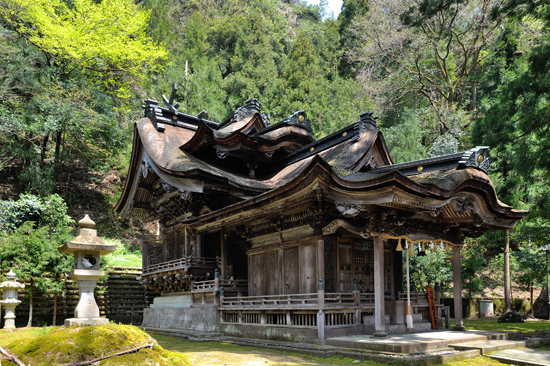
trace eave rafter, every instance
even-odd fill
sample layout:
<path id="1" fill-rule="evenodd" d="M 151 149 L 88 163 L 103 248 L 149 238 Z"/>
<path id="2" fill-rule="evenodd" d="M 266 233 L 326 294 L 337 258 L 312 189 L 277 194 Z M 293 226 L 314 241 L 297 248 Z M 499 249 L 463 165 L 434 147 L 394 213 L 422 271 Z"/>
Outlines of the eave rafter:
<path id="1" fill-rule="evenodd" d="M 303 174 L 279 189 L 268 192 L 237 205 L 225 208 L 189 223 L 200 231 L 207 231 L 223 226 L 236 227 L 250 225 L 253 216 L 259 223 L 262 217 L 282 216 L 291 211 L 289 202 L 298 202 L 313 206 L 319 193 L 322 197 L 321 203 L 325 208 L 331 206 L 338 210 L 328 211 L 321 217 L 312 217 L 312 222 L 325 222 L 334 217 L 334 211 L 342 217 L 369 216 L 369 222 L 376 222 L 372 218 L 373 211 L 382 216 L 393 215 L 393 220 L 380 223 L 396 233 L 405 233 L 409 229 L 441 232 L 450 240 L 460 240 L 465 236 L 477 236 L 489 229 L 510 229 L 515 221 L 525 213 L 514 213 L 510 208 L 500 205 L 492 207 L 497 202 L 493 187 L 482 182 L 464 182 L 453 191 L 447 192 L 435 187 L 423 186 L 395 171 L 367 181 L 356 182 L 347 180 L 333 173 L 327 163 L 317 157 Z M 447 214 L 451 208 L 454 215 Z M 307 197 L 312 201 L 308 202 L 303 197 Z M 405 219 L 408 225 L 402 225 Z"/>

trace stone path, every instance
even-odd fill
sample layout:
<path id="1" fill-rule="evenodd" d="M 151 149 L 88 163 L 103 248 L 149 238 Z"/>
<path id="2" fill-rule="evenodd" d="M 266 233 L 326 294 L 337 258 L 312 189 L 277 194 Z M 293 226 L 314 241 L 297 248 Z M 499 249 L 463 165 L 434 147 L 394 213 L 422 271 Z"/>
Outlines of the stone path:
<path id="1" fill-rule="evenodd" d="M 550 351 L 546 351 L 530 348 L 516 348 L 507 350 L 499 351 L 492 353 L 487 356 L 503 363 L 516 365 L 523 366 L 533 366 L 550 365 Z"/>
<path id="2" fill-rule="evenodd" d="M 398 334 L 392 334 L 383 338 L 378 338 L 371 335 L 362 335 L 346 336 L 327 339 L 325 344 L 337 347 L 356 348 L 375 351 L 401 353 L 414 353 L 432 351 L 445 348 L 452 344 L 463 344 L 467 342 L 480 341 L 497 338 L 505 338 L 514 334 L 499 332 L 473 331 L 432 331 L 432 332 Z"/>

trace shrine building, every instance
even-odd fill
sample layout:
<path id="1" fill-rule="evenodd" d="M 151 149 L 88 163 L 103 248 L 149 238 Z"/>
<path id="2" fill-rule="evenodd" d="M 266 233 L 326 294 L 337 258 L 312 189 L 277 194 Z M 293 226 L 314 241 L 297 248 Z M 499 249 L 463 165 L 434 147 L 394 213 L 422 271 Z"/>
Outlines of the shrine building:
<path id="1" fill-rule="evenodd" d="M 221 124 L 208 120 L 205 111 L 196 116 L 180 112 L 167 99 L 166 108 L 154 100 L 145 100 L 145 117 L 136 122 L 132 154 L 125 188 L 115 209 L 120 216 L 159 222 L 159 236 L 143 239 L 143 271 L 140 280 L 143 285 L 160 293 L 151 306 L 144 310 L 143 326 L 210 331 L 234 336 L 322 343 L 325 338 L 357 334 L 385 335 L 406 330 L 405 315 L 413 315 L 415 331 L 428 330 L 434 327 L 427 294 L 407 293 L 404 272 L 407 255 L 436 250 L 452 251 L 455 329 L 463 329 L 461 296 L 460 251 L 466 238 L 479 236 L 488 230 L 512 230 L 515 223 L 528 214 L 500 202 L 489 176 L 489 148 L 480 146 L 460 153 L 398 164 L 394 164 L 372 113 L 361 114 L 358 121 L 322 139 L 314 139 L 306 111 L 298 111 L 279 123 L 272 123 L 256 99 L 251 99 Z M 436 328 L 440 326 L 445 307 L 436 301 Z"/>

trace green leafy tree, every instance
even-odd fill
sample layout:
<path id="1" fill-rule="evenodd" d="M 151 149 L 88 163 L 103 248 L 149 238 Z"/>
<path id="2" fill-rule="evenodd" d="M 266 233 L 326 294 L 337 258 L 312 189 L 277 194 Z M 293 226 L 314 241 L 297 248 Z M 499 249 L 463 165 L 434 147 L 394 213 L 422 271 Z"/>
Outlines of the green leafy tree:
<path id="1" fill-rule="evenodd" d="M 413 109 L 407 109 L 400 115 L 400 122 L 384 130 L 384 134 L 387 145 L 391 155 L 395 163 L 398 163 L 410 161 L 426 158 L 427 153 L 425 148 L 422 144 L 423 132 L 419 120 L 420 116 Z"/>
<path id="2" fill-rule="evenodd" d="M 154 65 L 156 61 L 165 57 L 167 53 L 152 42 L 145 31 L 150 14 L 127 0 L 108 0 L 104 1 L 76 0 L 69 3 L 61 0 L 44 1 L 14 0 L 1 0 L 0 5 L 0 15 L 4 21 L 27 40 L 46 53 L 50 65 L 57 64 L 68 74 L 75 66 L 89 73 L 91 77 L 105 88 L 119 95 L 127 95 L 132 82 L 143 75 L 143 69 Z"/>
<path id="3" fill-rule="evenodd" d="M 533 315 L 533 308 L 534 298 L 533 293 L 534 287 L 541 284 L 546 276 L 547 266 L 545 252 L 539 248 L 528 244 L 526 244 L 519 247 L 519 251 L 514 254 L 517 259 L 519 267 L 519 271 L 516 279 L 521 283 L 527 285 L 530 292 L 530 301 L 531 315 Z"/>
<path id="4" fill-rule="evenodd" d="M 63 284 L 62 274 L 68 273 L 72 267 L 72 260 L 69 256 L 58 253 L 57 246 L 69 238 L 67 228 L 58 227 L 53 228 L 46 226 L 36 229 L 34 222 L 27 221 L 11 234 L 1 239 L 0 252 L 1 261 L 0 265 L 4 273 L 13 268 L 19 278 L 29 283 L 26 288 L 29 302 L 29 318 L 27 326 L 31 326 L 33 317 L 33 298 L 36 291 L 57 294 L 61 292 Z"/>
<path id="5" fill-rule="evenodd" d="M 4 213 L 0 219 L 0 268 L 3 274 L 12 268 L 19 277 L 31 284 L 27 288 L 30 306 L 28 327 L 32 324 L 33 298 L 36 291 L 54 294 L 54 311 L 57 303 L 57 296 L 61 293 L 66 274 L 71 270 L 73 265 L 71 257 L 59 253 L 56 248 L 66 242 L 69 238 L 74 221 L 67 215 L 67 206 L 61 197 L 55 194 L 44 198 L 40 198 L 29 194 L 24 194 L 16 201 L 0 201 L 0 209 Z"/>
<path id="6" fill-rule="evenodd" d="M 547 240 L 547 233 L 550 227 L 550 214 L 547 189 L 550 179 L 549 171 L 550 159 L 547 152 L 550 147 L 549 91 L 550 49 L 550 7 L 545 2 L 505 1 L 499 13 L 507 16 L 498 38 L 487 58 L 485 69 L 487 76 L 483 79 L 479 89 L 481 100 L 479 111 L 479 117 L 475 122 L 473 130 L 473 140 L 478 144 L 488 145 L 492 147 L 493 174 L 497 189 L 503 200 L 519 208 L 530 209 L 532 213 L 516 229 L 521 237 L 529 236 L 534 246 L 542 246 Z"/>
<path id="7" fill-rule="evenodd" d="M 483 248 L 477 243 L 472 241 L 462 250 L 461 269 L 461 273 L 462 281 L 467 292 L 468 298 L 472 298 L 473 293 L 483 290 L 483 283 L 479 275 L 479 272 L 486 264 Z"/>
<path id="8" fill-rule="evenodd" d="M 378 107 L 387 112 L 402 111 L 407 108 L 424 110 L 423 127 L 430 136 L 422 142 L 428 148 L 441 135 L 450 135 L 445 140 L 457 139 L 461 145 L 470 143 L 459 134 L 470 128 L 477 101 L 477 80 L 489 46 L 494 39 L 500 20 L 489 17 L 495 2 L 491 0 L 451 1 L 435 0 L 417 1 L 369 1 L 369 13 L 365 16 L 356 18 L 349 29 L 359 40 L 346 52 L 350 62 L 355 63 L 359 78 L 365 82 Z"/>
<path id="9" fill-rule="evenodd" d="M 410 274 L 411 282 L 422 291 L 426 291 L 426 287 L 433 287 L 438 282 L 443 288 L 449 287 L 448 286 L 452 280 L 451 259 L 448 253 L 443 250 L 439 250 L 435 252 L 432 250 L 426 250 L 424 256 L 417 255 L 410 257 Z M 404 266 L 403 271 L 407 270 Z M 404 255 L 408 255 L 406 251 Z"/>

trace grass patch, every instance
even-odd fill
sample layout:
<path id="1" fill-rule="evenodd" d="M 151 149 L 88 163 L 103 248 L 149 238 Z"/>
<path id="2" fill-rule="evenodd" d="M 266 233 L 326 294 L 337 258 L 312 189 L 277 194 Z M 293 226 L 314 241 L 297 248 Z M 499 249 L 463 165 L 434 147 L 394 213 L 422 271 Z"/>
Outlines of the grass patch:
<path id="1" fill-rule="evenodd" d="M 115 251 L 104 256 L 102 258 L 103 265 L 114 266 L 137 267 L 142 267 L 142 256 L 140 252 L 139 248 L 135 250 L 130 249 L 126 243 L 120 240 L 104 238 L 107 244 L 116 244 L 117 246 Z"/>
<path id="2" fill-rule="evenodd" d="M 446 363 L 443 365 L 448 366 L 481 366 L 500 365 L 504 365 L 499 362 L 488 357 L 481 356 L 473 359 L 465 360 L 450 363 Z"/>
<path id="3" fill-rule="evenodd" d="M 297 365 L 312 366 L 340 366 L 363 365 L 382 366 L 382 364 L 366 361 L 336 356 L 328 358 L 323 358 L 305 355 L 300 353 L 283 351 L 255 347 L 243 346 L 221 342 L 197 342 L 189 341 L 165 335 L 155 335 L 155 339 L 166 349 L 172 350 L 180 352 L 187 357 L 193 366 L 204 366 L 225 365 L 229 366 L 252 365 L 264 365 L 269 366 L 278 365 L 299 366 Z"/>
<path id="4" fill-rule="evenodd" d="M 464 320 L 464 326 L 469 330 L 485 330 L 496 331 L 519 332 L 527 334 L 532 333 L 544 333 L 550 336 L 550 321 L 545 320 L 537 321 L 526 321 L 523 323 L 498 323 L 496 318 L 492 319 L 476 319 Z M 455 325 L 453 321 L 451 325 Z"/>
<path id="5" fill-rule="evenodd" d="M 285 365 L 294 366 L 302 365 L 309 366 L 328 366 L 375 365 L 381 366 L 384 365 L 366 360 L 358 360 L 336 356 L 328 358 L 322 358 L 291 352 L 274 350 L 255 347 L 242 346 L 220 342 L 194 342 L 164 335 L 155 335 L 156 339 L 164 348 L 181 352 L 187 357 L 194 366 L 212 366 L 216 365 L 235 366 Z M 502 365 L 498 361 L 485 357 L 476 357 L 478 358 L 444 364 L 448 366 L 483 366 Z"/>
<path id="6" fill-rule="evenodd" d="M 216 365 L 239 366 L 256 366 L 263 365 L 267 366 L 280 365 L 296 366 L 300 365 L 309 366 L 344 366 L 361 365 L 382 366 L 382 364 L 361 360 L 361 361 L 343 357 L 322 358 L 291 352 L 244 346 L 220 342 L 195 342 L 165 335 L 154 335 L 160 346 L 152 351 L 163 349 L 166 361 L 171 363 L 170 359 L 187 358 L 193 366 L 212 366 Z M 19 344 L 25 341 L 41 338 L 44 333 L 55 334 L 60 327 L 43 327 L 41 328 L 22 328 L 12 331 L 0 330 L 0 345 L 5 347 L 9 344 Z M 124 360 L 115 357 L 109 361 L 103 361 L 100 365 L 137 365 L 147 364 L 146 360 L 156 357 L 147 348 L 139 352 L 128 354 Z M 516 324 L 504 324 L 491 320 L 468 320 L 464 322 L 468 329 L 506 330 L 505 326 L 512 326 Z M 478 357 L 474 359 L 447 363 L 446 366 L 489 366 L 502 364 L 487 357 Z M 538 331 L 542 328 L 549 327 L 550 322 L 546 321 L 541 325 L 535 325 L 530 322 L 518 324 L 523 332 L 527 330 Z M 103 341 L 92 346 L 98 352 L 104 349 L 103 343 L 112 341 L 102 336 Z M 550 351 L 550 346 L 544 346 L 538 349 Z M 155 361 L 162 365 L 170 364 L 163 361 Z M 46 347 L 50 348 L 53 343 L 48 343 Z M 499 328 L 494 329 L 494 324 L 498 324 Z M 174 363 L 180 365 L 185 365 L 185 363 Z M 45 360 L 43 364 L 48 364 Z M 148 335 L 144 338 L 149 339 Z"/>
<path id="7" fill-rule="evenodd" d="M 48 332 L 58 328 L 56 327 L 47 327 L 45 328 L 19 328 L 12 330 L 0 329 L 0 346 L 5 347 L 14 342 L 26 340 L 33 339 L 41 335 L 43 335 L 44 329 Z"/>

